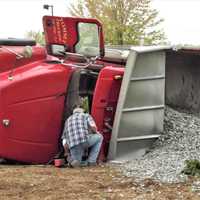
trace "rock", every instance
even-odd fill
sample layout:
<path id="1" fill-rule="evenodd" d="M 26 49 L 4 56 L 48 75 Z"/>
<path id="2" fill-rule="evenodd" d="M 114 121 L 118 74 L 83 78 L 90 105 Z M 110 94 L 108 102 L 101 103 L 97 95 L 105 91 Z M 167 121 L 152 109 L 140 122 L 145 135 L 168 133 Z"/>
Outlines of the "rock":
<path id="1" fill-rule="evenodd" d="M 187 176 L 181 173 L 185 165 L 185 160 L 189 160 L 194 159 L 200 160 L 200 118 L 191 114 L 179 112 L 169 107 L 166 107 L 165 112 L 164 127 L 164 131 L 158 140 L 154 144 L 152 149 L 140 159 L 134 159 L 130 162 L 125 163 L 120 165 L 120 169 L 126 176 L 130 177 L 134 176 L 138 180 L 150 178 L 163 182 L 167 183 L 182 182 L 187 180 Z"/>

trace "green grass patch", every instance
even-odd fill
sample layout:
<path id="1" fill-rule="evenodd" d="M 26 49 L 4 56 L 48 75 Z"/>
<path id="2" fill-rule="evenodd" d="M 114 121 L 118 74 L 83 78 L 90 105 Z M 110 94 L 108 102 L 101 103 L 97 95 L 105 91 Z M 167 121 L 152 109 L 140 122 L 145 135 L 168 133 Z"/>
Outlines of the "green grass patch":
<path id="1" fill-rule="evenodd" d="M 186 165 L 184 169 L 183 168 L 182 173 L 187 174 L 185 175 L 196 176 L 200 176 L 200 161 L 195 159 L 193 160 L 187 160 L 185 161 Z"/>

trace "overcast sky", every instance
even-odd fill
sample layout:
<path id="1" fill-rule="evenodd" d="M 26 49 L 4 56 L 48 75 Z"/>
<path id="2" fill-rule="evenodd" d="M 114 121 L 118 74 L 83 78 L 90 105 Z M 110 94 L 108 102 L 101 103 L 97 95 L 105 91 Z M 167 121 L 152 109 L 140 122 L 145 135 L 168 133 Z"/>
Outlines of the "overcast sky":
<path id="1" fill-rule="evenodd" d="M 58 16 L 67 16 L 68 14 L 67 7 L 68 3 L 74 0 L 0 0 L 0 21 L 1 27 L 0 34 L 0 38 L 15 37 L 24 37 L 25 33 L 30 30 L 42 31 L 42 15 L 49 15 L 51 12 L 43 9 L 43 4 L 49 4 L 54 5 L 54 14 Z M 163 27 L 169 40 L 172 44 L 176 44 L 180 43 L 185 44 L 200 44 L 200 27 L 199 23 L 200 15 L 200 0 L 153 0 L 152 6 L 158 10 L 160 17 L 164 18 L 165 22 L 163 23 Z"/>

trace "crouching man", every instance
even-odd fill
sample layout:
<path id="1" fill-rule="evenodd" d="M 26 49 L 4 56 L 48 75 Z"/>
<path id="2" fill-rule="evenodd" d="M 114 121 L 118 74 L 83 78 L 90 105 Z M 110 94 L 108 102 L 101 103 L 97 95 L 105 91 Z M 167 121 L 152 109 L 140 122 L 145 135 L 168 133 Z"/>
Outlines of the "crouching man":
<path id="1" fill-rule="evenodd" d="M 97 132 L 97 128 L 95 123 L 91 115 L 83 112 L 85 111 L 81 108 L 77 107 L 73 110 L 73 114 L 66 120 L 64 129 L 62 137 L 64 148 L 66 152 L 69 148 L 70 156 L 71 157 L 69 161 L 72 167 L 80 166 L 81 164 L 84 153 L 89 147 L 90 149 L 88 156 L 87 162 L 89 166 L 91 165 L 93 166 L 97 164 L 97 160 L 100 150 L 103 139 L 102 135 Z"/>

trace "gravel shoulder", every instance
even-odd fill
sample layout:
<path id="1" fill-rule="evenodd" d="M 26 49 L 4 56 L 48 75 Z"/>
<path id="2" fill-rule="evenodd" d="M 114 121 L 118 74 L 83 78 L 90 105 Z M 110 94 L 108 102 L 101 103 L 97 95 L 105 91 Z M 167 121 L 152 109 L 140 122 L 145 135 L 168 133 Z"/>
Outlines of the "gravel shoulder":
<path id="1" fill-rule="evenodd" d="M 166 107 L 165 112 L 164 127 L 164 131 L 160 138 L 157 140 L 150 151 L 141 158 L 139 159 L 134 159 L 120 167 L 123 174 L 129 177 L 134 177 L 137 179 L 142 180 L 148 178 L 164 183 L 174 183 L 185 182 L 188 177 L 181 173 L 185 166 L 185 161 L 188 160 L 195 159 L 200 160 L 200 118 L 191 114 L 177 111 L 169 107 Z"/>
<path id="2" fill-rule="evenodd" d="M 16 166 L 4 165 L 0 165 L 0 199 L 8 200 L 13 199 L 20 199 L 37 200 L 41 199 L 48 200 L 60 199 L 81 200 L 134 200 L 177 200 L 181 199 L 188 200 L 199 200 L 200 196 L 199 194 L 200 188 L 195 190 L 193 188 L 194 183 L 198 181 L 194 179 L 189 180 L 187 183 L 173 184 L 164 184 L 153 181 L 151 179 L 147 179 L 140 182 L 135 182 L 134 178 L 129 178 L 125 177 L 111 166 L 105 165 L 97 167 L 88 167 L 79 169 L 63 168 L 56 168 L 53 166 L 24 166 L 20 165 Z"/>

